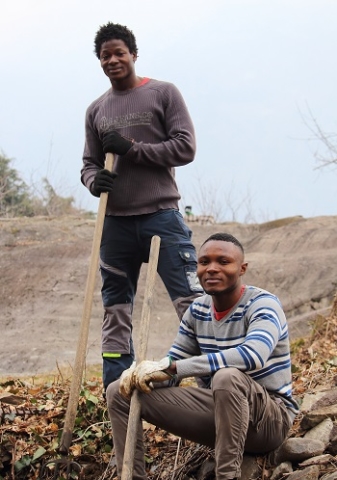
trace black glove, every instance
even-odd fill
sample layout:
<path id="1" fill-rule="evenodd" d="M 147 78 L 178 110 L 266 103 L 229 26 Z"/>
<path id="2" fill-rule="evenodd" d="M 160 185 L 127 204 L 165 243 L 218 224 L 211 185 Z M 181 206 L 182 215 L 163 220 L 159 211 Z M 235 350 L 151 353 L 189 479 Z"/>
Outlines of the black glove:
<path id="1" fill-rule="evenodd" d="M 95 196 L 99 197 L 101 193 L 105 192 L 109 193 L 113 190 L 113 186 L 114 180 L 117 176 L 117 174 L 106 169 L 102 169 L 97 172 L 94 178 L 94 180 L 90 188 L 91 193 Z"/>
<path id="2" fill-rule="evenodd" d="M 113 131 L 106 132 L 103 137 L 103 149 L 104 153 L 112 153 L 120 155 L 125 155 L 133 145 L 133 140 L 123 136 L 116 130 L 111 130 Z"/>

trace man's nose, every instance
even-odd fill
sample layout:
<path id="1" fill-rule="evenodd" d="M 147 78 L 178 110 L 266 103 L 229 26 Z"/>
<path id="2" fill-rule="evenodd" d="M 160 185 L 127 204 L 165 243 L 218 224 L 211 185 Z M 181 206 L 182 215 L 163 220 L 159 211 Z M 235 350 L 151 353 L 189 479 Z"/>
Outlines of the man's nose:
<path id="1" fill-rule="evenodd" d="M 118 62 L 117 56 L 113 55 L 112 54 L 109 60 L 109 64 L 113 64 Z"/>
<path id="2" fill-rule="evenodd" d="M 210 271 L 217 271 L 219 268 L 219 266 L 217 262 L 210 262 L 207 267 L 207 270 Z"/>

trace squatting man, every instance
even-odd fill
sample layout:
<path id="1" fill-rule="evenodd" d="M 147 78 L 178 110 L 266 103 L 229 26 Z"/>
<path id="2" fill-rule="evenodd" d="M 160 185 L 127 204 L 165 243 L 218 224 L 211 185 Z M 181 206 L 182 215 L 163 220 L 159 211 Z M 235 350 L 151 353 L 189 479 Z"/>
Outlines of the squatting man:
<path id="1" fill-rule="evenodd" d="M 110 384 L 107 390 L 107 400 L 114 440 L 118 475 L 121 475 L 131 393 L 135 388 L 140 391 L 141 417 L 148 422 L 176 435 L 215 448 L 215 472 L 217 480 L 240 478 L 243 453 L 265 453 L 278 447 L 286 438 L 294 418 L 298 412 L 298 406 L 292 395 L 291 367 L 287 321 L 279 300 L 275 295 L 258 287 L 246 285 L 242 281 L 248 265 L 244 258 L 244 251 L 240 242 L 230 234 L 217 233 L 210 236 L 201 246 L 198 257 L 197 274 L 205 294 L 193 302 L 183 316 L 177 335 L 166 357 L 157 362 L 146 360 L 124 371 L 120 379 Z M 147 479 L 144 463 L 143 431 L 139 421 L 133 479 Z M 179 381 L 187 377 L 196 377 L 203 380 L 205 388 L 195 387 L 178 388 Z"/>

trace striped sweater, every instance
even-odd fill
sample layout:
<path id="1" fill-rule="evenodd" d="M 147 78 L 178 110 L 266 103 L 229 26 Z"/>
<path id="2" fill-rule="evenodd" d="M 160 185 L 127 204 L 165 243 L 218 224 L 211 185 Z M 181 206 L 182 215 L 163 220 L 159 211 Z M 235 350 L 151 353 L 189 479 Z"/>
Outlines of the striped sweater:
<path id="1" fill-rule="evenodd" d="M 177 375 L 178 379 L 194 376 L 199 377 L 211 377 L 219 368 L 234 367 L 248 374 L 271 394 L 279 397 L 295 415 L 298 411 L 298 406 L 292 395 L 291 366 L 288 330 L 286 318 L 278 298 L 269 292 L 253 286 L 246 286 L 245 291 L 236 305 L 219 321 L 215 320 L 213 312 L 212 296 L 205 295 L 195 300 L 186 312 L 181 322 L 178 333 L 168 355 L 176 361 Z"/>
<path id="2" fill-rule="evenodd" d="M 111 88 L 89 106 L 86 113 L 85 128 L 86 135 L 81 174 L 81 181 L 90 191 L 96 172 L 103 168 L 105 156 L 102 147 L 102 139 L 105 132 L 115 129 L 124 136 L 134 139 L 134 144 L 123 157 L 115 156 L 114 170 L 118 175 L 114 183 L 114 187 L 108 198 L 107 214 L 121 216 L 139 215 L 153 213 L 161 209 L 178 209 L 178 202 L 180 198 L 175 179 L 175 167 L 184 166 L 194 160 L 196 145 L 194 128 L 187 108 L 180 92 L 172 83 L 150 79 L 147 83 L 127 91 L 116 91 Z"/>

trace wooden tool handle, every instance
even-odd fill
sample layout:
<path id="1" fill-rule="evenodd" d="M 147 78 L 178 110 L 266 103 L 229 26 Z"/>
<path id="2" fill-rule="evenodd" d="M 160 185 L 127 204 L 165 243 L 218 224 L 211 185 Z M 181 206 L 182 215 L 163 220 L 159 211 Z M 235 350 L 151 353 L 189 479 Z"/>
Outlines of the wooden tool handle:
<path id="1" fill-rule="evenodd" d="M 108 196 L 108 193 L 101 193 L 99 203 L 94 232 L 90 262 L 84 298 L 84 303 L 79 335 L 71 385 L 64 426 L 61 438 L 59 450 L 62 454 L 67 454 L 71 444 L 73 432 L 77 411 L 85 362 L 90 322 L 96 278 L 99 262 L 99 253 Z M 112 172 L 114 160 L 113 154 L 106 153 L 105 168 Z"/>
<path id="2" fill-rule="evenodd" d="M 150 316 L 158 261 L 161 240 L 159 236 L 152 236 L 150 253 L 146 281 L 144 298 L 140 323 L 140 337 L 138 355 L 138 363 L 146 359 L 149 332 Z M 132 480 L 133 476 L 133 468 L 136 445 L 137 433 L 140 417 L 141 409 L 138 390 L 135 389 L 132 395 L 131 401 L 125 447 L 121 480 Z"/>

